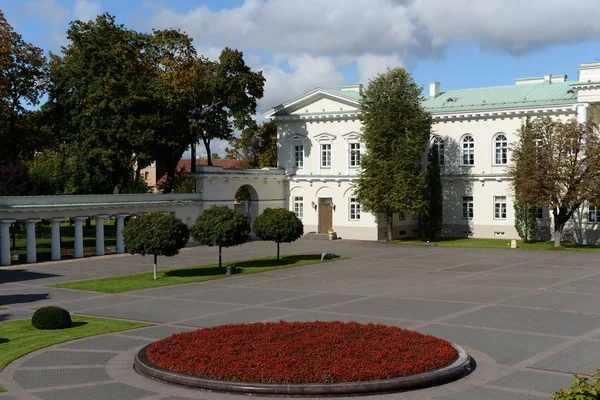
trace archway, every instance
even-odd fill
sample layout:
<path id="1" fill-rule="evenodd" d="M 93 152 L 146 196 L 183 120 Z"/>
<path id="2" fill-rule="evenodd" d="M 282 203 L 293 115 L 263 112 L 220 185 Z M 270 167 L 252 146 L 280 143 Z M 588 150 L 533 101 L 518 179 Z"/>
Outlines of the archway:
<path id="1" fill-rule="evenodd" d="M 238 188 L 235 194 L 234 199 L 234 209 L 242 212 L 247 215 L 248 220 L 250 225 L 258 215 L 259 210 L 258 205 L 259 201 L 257 191 L 250 185 L 245 184 Z"/>

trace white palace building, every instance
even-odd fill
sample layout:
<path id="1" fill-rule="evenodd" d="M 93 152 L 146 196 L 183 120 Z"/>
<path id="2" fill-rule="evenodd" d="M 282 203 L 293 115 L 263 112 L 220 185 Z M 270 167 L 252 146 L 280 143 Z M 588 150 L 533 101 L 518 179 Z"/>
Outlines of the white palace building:
<path id="1" fill-rule="evenodd" d="M 125 251 L 120 233 L 125 216 L 150 212 L 171 212 L 189 225 L 208 207 L 225 204 L 246 211 L 251 221 L 267 207 L 283 207 L 294 211 L 302 219 L 306 232 L 327 233 L 331 228 L 343 239 L 378 240 L 384 239 L 385 221 L 381 216 L 363 212 L 353 190 L 353 183 L 360 171 L 361 135 L 362 127 L 358 117 L 362 85 L 349 85 L 336 89 L 316 88 L 267 111 L 262 115 L 275 121 L 278 127 L 278 167 L 259 170 L 198 166 L 196 174 L 196 193 L 178 194 L 0 197 L 0 265 L 11 265 L 9 225 L 15 221 L 27 222 L 27 262 L 36 262 L 36 224 L 42 220 L 52 221 L 52 261 L 61 259 L 59 222 L 69 218 L 75 221 L 74 257 L 83 257 L 82 221 L 92 217 L 96 222 L 96 255 L 105 254 L 103 220 L 116 218 L 118 254 Z M 600 63 L 580 64 L 578 80 L 569 81 L 566 75 L 545 75 L 540 77 L 516 79 L 514 85 L 442 91 L 438 82 L 431 83 L 422 104 L 432 114 L 434 123 L 431 143 L 440 146 L 444 195 L 444 236 L 517 239 L 510 188 L 506 171 L 511 162 L 510 144 L 516 141 L 516 132 L 526 117 L 550 116 L 557 119 L 600 120 Z M 596 243 L 600 238 L 600 215 L 593 206 L 584 205 L 570 225 L 573 240 L 582 243 Z M 393 237 L 402 238 L 418 235 L 418 217 L 395 215 Z M 549 234 L 550 216 L 546 208 L 538 211 L 540 222 Z"/>

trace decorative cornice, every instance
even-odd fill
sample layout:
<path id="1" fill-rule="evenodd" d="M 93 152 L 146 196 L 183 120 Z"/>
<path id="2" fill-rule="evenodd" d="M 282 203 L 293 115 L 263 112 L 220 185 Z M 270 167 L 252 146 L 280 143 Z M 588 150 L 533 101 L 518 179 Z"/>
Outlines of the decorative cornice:
<path id="1" fill-rule="evenodd" d="M 529 116 L 556 115 L 565 114 L 575 114 L 574 105 L 573 103 L 559 106 L 528 108 L 503 109 L 479 111 L 452 112 L 442 113 L 432 113 L 432 115 L 434 122 L 441 122 L 461 120 L 495 119 L 502 118 L 515 118 Z"/>

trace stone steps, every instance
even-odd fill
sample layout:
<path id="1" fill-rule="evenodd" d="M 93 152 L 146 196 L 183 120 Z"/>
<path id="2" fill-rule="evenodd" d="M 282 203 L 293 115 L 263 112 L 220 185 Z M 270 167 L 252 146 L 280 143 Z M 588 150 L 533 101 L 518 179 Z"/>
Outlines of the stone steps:
<path id="1" fill-rule="evenodd" d="M 314 232 L 309 232 L 303 235 L 303 239 L 314 240 L 329 240 L 329 236 L 327 233 L 323 234 L 321 234 Z"/>

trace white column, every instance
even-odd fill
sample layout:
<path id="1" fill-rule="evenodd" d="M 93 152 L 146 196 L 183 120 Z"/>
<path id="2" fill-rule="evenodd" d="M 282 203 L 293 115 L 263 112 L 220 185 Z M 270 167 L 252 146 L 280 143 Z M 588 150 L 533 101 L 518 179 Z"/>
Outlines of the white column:
<path id="1" fill-rule="evenodd" d="M 27 240 L 26 238 L 27 254 L 26 259 L 27 263 L 33 263 L 37 262 L 36 236 L 35 233 L 35 224 L 41 221 L 40 219 L 26 219 L 27 231 Z"/>
<path id="2" fill-rule="evenodd" d="M 53 218 L 51 221 L 51 260 L 56 261 L 61 259 L 61 252 L 60 231 L 60 223 L 66 219 L 64 218 Z"/>
<path id="3" fill-rule="evenodd" d="M 96 256 L 102 256 L 105 254 L 104 227 L 104 220 L 110 216 L 108 215 L 98 215 L 95 217 L 96 223 Z"/>
<path id="4" fill-rule="evenodd" d="M 83 227 L 82 225 L 83 221 L 88 219 L 88 217 L 75 217 L 75 223 L 74 254 L 74 258 L 81 258 L 84 256 L 83 239 Z"/>
<path id="5" fill-rule="evenodd" d="M 16 222 L 16 220 L 0 220 L 0 265 L 6 266 L 11 265 L 10 240 L 10 224 Z"/>
<path id="6" fill-rule="evenodd" d="M 588 112 L 590 105 L 589 103 L 578 103 L 574 106 L 576 107 L 577 115 L 577 119 L 579 123 L 585 123 L 588 121 L 589 117 Z"/>
<path id="7" fill-rule="evenodd" d="M 116 220 L 116 253 L 120 254 L 125 252 L 125 248 L 123 238 L 122 231 L 124 227 L 124 218 L 130 215 L 128 214 L 119 214 L 115 216 Z"/>

